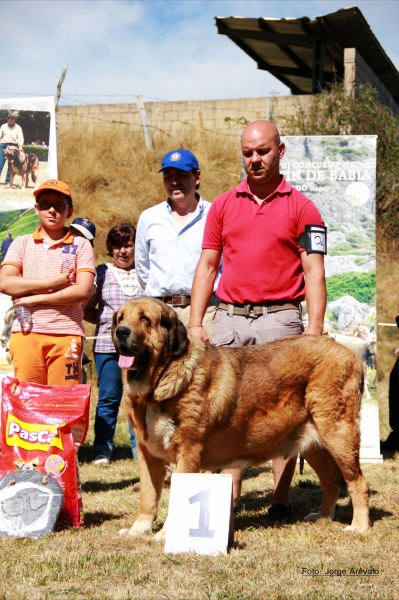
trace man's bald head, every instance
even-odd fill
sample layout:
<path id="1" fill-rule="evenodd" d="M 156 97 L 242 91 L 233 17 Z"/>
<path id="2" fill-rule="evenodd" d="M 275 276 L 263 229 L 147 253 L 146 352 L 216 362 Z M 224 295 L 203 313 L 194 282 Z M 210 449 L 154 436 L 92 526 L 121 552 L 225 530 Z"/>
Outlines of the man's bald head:
<path id="1" fill-rule="evenodd" d="M 265 193 L 268 191 L 269 187 L 278 186 L 280 180 L 279 167 L 279 160 L 284 155 L 285 145 L 281 142 L 279 133 L 275 125 L 269 121 L 261 120 L 257 120 L 247 126 L 244 130 L 241 137 L 241 146 L 244 166 L 247 174 L 250 185 L 260 187 L 259 192 L 264 188 Z"/>
<path id="2" fill-rule="evenodd" d="M 269 140 L 270 142 L 273 141 L 278 145 L 280 144 L 280 137 L 279 132 L 275 125 L 272 122 L 264 120 L 257 120 L 247 125 L 243 131 L 241 138 L 241 143 L 245 142 L 252 139 L 257 139 L 261 137 Z"/>

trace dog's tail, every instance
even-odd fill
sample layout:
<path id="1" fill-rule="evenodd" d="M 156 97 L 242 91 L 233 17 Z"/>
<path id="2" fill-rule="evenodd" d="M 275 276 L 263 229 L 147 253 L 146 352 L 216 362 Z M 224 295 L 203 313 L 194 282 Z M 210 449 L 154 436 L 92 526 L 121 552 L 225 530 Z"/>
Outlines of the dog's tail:
<path id="1" fill-rule="evenodd" d="M 40 165 L 38 157 L 34 154 L 29 154 L 28 157 L 29 162 L 28 164 L 32 180 L 35 185 L 35 190 L 37 187 L 39 165 Z"/>

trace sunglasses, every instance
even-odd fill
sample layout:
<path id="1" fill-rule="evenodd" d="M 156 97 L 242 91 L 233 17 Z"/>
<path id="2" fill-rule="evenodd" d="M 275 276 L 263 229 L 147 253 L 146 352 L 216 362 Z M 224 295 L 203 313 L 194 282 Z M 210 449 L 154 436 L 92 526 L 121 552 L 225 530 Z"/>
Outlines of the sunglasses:
<path id="1" fill-rule="evenodd" d="M 52 206 L 56 211 L 57 212 L 62 212 L 67 208 L 70 206 L 66 203 L 61 201 L 55 202 L 56 201 L 51 202 L 51 201 L 42 200 L 37 203 L 39 210 L 49 210 Z"/>

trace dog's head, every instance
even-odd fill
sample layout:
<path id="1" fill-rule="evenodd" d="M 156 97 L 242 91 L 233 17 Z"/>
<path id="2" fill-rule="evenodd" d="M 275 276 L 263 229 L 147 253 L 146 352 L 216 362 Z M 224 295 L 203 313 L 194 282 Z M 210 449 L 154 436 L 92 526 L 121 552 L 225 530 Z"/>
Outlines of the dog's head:
<path id="1" fill-rule="evenodd" d="M 14 159 L 18 157 L 19 155 L 19 148 L 18 148 L 15 146 L 8 146 L 4 151 L 4 156 L 8 159 Z"/>
<path id="2" fill-rule="evenodd" d="M 127 370 L 127 382 L 131 385 L 134 381 L 143 383 L 142 390 L 152 390 L 161 371 L 174 360 L 183 356 L 186 352 L 189 343 L 186 330 L 182 322 L 178 318 L 174 310 L 161 301 L 156 299 L 144 297 L 139 299 L 133 299 L 124 304 L 113 316 L 112 335 L 115 348 L 120 355 L 119 362 L 120 367 Z"/>

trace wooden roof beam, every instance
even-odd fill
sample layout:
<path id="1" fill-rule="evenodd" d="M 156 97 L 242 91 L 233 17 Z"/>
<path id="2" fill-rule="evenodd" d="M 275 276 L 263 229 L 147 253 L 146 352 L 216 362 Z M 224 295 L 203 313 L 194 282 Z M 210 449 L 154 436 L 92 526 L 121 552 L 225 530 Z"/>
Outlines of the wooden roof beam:
<path id="1" fill-rule="evenodd" d="M 234 43 L 257 63 L 258 69 L 262 70 L 266 70 L 270 72 L 280 81 L 290 89 L 293 95 L 303 94 L 305 92 L 301 90 L 291 83 L 291 81 L 278 71 L 274 72 L 274 68 L 269 65 L 266 61 L 259 59 L 259 56 L 248 46 L 241 39 L 237 38 L 230 38 Z M 298 75 L 298 71 L 296 70 L 296 75 Z"/>
<path id="2" fill-rule="evenodd" d="M 218 34 L 226 35 L 231 39 L 235 38 L 250 39 L 260 41 L 267 41 L 275 44 L 279 44 L 309 48 L 313 49 L 314 42 L 311 36 L 284 34 L 280 34 L 264 31 L 253 31 L 229 28 L 224 23 L 217 21 Z"/>
<path id="3" fill-rule="evenodd" d="M 289 46 L 281 44 L 277 44 L 281 51 L 295 64 L 296 64 L 299 69 L 305 73 L 307 77 L 312 77 L 312 69 L 299 57 L 297 55 Z M 258 22 L 259 27 L 264 31 L 271 31 L 264 19 L 260 18 Z"/>

